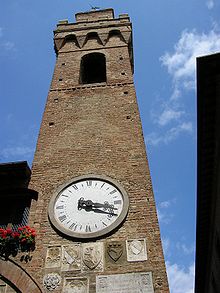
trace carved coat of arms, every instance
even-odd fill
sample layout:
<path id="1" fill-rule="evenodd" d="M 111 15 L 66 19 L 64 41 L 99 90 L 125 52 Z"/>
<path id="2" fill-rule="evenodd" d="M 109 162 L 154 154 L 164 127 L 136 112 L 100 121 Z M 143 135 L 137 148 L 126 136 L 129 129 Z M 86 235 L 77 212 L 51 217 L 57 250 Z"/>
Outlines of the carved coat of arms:
<path id="1" fill-rule="evenodd" d="M 99 246 L 94 245 L 93 247 L 92 245 L 90 246 L 84 247 L 83 252 L 82 258 L 83 262 L 88 268 L 92 270 L 94 269 L 98 266 L 102 259 L 102 253 L 99 248 Z"/>
<path id="2" fill-rule="evenodd" d="M 123 252 L 123 245 L 120 243 L 111 243 L 109 244 L 108 244 L 107 248 L 107 252 L 111 259 L 115 261 L 115 262 L 122 256 Z"/>

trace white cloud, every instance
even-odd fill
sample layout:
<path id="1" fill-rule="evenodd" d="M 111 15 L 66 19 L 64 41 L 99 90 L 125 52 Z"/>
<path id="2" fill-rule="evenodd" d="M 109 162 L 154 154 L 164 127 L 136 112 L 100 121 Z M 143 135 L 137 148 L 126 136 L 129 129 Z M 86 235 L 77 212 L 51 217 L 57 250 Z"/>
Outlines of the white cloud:
<path id="1" fill-rule="evenodd" d="M 207 0 L 206 4 L 209 10 L 210 9 L 211 10 L 214 6 L 214 1 L 212 0 Z"/>
<path id="2" fill-rule="evenodd" d="M 170 122 L 174 120 L 179 120 L 179 119 L 182 115 L 185 112 L 181 111 L 176 111 L 173 109 L 168 109 L 170 108 L 166 109 L 165 109 L 160 116 L 158 122 L 159 125 L 164 126 Z"/>
<path id="3" fill-rule="evenodd" d="M 194 254 L 195 251 L 194 246 L 194 245 L 187 246 L 187 245 L 183 243 L 177 242 L 176 247 L 177 249 L 181 251 L 181 253 L 186 254 L 184 255 L 189 255 Z"/>
<path id="4" fill-rule="evenodd" d="M 160 202 L 159 205 L 161 208 L 166 208 L 170 207 L 171 203 L 171 201 L 162 201 L 164 202 Z"/>
<path id="5" fill-rule="evenodd" d="M 170 53 L 165 53 L 160 59 L 163 65 L 167 67 L 168 73 L 172 76 L 175 89 L 180 89 L 182 85 L 186 88 L 189 83 L 195 82 L 195 73 L 196 57 L 202 56 L 220 51 L 220 34 L 213 30 L 209 31 L 207 34 L 203 33 L 200 34 L 195 30 L 190 31 L 184 30 L 181 35 L 180 38 L 174 47 L 174 52 Z"/>
<path id="6" fill-rule="evenodd" d="M 162 243 L 164 255 L 167 257 L 170 255 L 170 239 L 168 238 L 162 238 Z"/>
<path id="7" fill-rule="evenodd" d="M 147 145 L 156 146 L 162 143 L 167 144 L 176 139 L 180 134 L 185 133 L 191 134 L 193 130 L 193 127 L 191 122 L 184 122 L 172 128 L 171 128 L 163 134 L 159 134 L 155 132 L 153 132 L 146 136 L 146 143 Z"/>
<path id="8" fill-rule="evenodd" d="M 159 131 L 150 133 L 146 138 L 146 142 L 150 145 L 155 146 L 163 143 L 167 144 L 178 138 L 183 133 L 193 134 L 193 126 L 191 121 L 189 121 L 188 110 L 186 112 L 183 98 L 186 91 L 195 90 L 196 62 L 196 57 L 214 53 L 220 51 L 220 34 L 214 25 L 215 29 L 210 30 L 208 33 L 199 33 L 195 30 L 190 31 L 184 30 L 176 44 L 175 43 L 173 52 L 168 52 L 161 56 L 160 60 L 167 70 L 172 79 L 172 92 L 169 98 L 155 107 L 157 111 L 151 111 L 153 122 L 159 127 Z M 162 133 L 161 128 L 167 126 L 170 125 L 169 129 Z"/>
<path id="9" fill-rule="evenodd" d="M 34 150 L 34 148 L 23 146 L 19 146 L 17 147 L 11 147 L 5 148 L 1 150 L 0 151 L 0 157 L 4 157 L 2 158 L 7 159 L 11 157 L 29 157 L 33 154 Z"/>
<path id="10" fill-rule="evenodd" d="M 17 50 L 15 48 L 15 44 L 13 42 L 7 41 L 2 41 L 1 43 L 0 41 L 0 45 L 1 55 L 8 52 Z"/>
<path id="11" fill-rule="evenodd" d="M 0 27 L 0 39 L 3 35 L 3 29 L 4 28 Z"/>
<path id="12" fill-rule="evenodd" d="M 172 220 L 174 216 L 173 214 L 166 211 L 162 211 L 161 209 L 157 209 L 158 221 L 159 219 L 160 224 L 166 224 L 166 225 L 170 223 Z"/>
<path id="13" fill-rule="evenodd" d="M 3 36 L 4 36 L 3 31 L 4 30 L 1 26 L 0 29 L 0 40 L 1 38 L 0 45 L 0 53 L 1 55 L 5 53 L 3 52 L 14 51 L 15 49 L 15 44 L 13 42 L 6 40 L 5 40 Z"/>
<path id="14" fill-rule="evenodd" d="M 168 262 L 166 264 L 170 289 L 170 293 L 194 293 L 194 288 L 195 268 L 195 264 L 191 265 L 187 268 L 181 267 L 177 264 L 172 264 Z"/>

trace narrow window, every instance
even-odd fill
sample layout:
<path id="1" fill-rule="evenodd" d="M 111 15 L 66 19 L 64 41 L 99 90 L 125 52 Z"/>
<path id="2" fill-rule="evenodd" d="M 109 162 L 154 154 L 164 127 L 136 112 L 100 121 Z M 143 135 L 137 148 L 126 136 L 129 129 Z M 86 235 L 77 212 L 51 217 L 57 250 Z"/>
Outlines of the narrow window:
<path id="1" fill-rule="evenodd" d="M 106 82 L 106 62 L 105 55 L 101 53 L 91 53 L 82 57 L 81 61 L 80 72 L 80 83 L 83 84 Z"/>

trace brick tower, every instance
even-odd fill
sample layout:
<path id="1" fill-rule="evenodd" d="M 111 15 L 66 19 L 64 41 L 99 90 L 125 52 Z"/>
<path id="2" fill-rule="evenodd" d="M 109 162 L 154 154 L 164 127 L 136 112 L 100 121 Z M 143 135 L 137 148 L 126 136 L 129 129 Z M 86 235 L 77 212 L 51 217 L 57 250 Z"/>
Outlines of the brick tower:
<path id="1" fill-rule="evenodd" d="M 169 291 L 152 186 L 133 80 L 133 60 L 131 23 L 127 13 L 115 18 L 112 8 L 76 14 L 76 23 L 70 23 L 66 20 L 59 22 L 54 33 L 54 40 L 57 60 L 42 122 L 33 164 L 31 180 L 29 188 L 38 192 L 38 200 L 32 203 L 29 218 L 30 225 L 35 227 L 37 232 L 36 248 L 32 256 L 32 260 L 22 267 L 36 280 L 41 292 L 87 292 L 108 293 L 129 292 L 164 293 Z"/>

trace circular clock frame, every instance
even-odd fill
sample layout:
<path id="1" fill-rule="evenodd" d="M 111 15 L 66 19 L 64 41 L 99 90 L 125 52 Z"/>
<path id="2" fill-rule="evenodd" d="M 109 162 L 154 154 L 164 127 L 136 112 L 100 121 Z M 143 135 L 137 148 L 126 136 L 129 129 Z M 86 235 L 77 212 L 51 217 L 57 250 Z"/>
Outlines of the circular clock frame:
<path id="1" fill-rule="evenodd" d="M 127 193 L 123 187 L 115 180 L 107 176 L 103 175 L 87 174 L 89 175 L 84 175 L 73 178 L 62 185 L 54 192 L 50 200 L 48 210 L 48 214 L 51 224 L 59 231 L 63 234 L 72 238 L 85 239 L 99 238 L 114 231 L 122 223 L 123 223 L 128 213 L 129 207 L 129 198 Z M 119 192 L 123 199 L 123 206 L 120 214 L 115 221 L 108 226 L 98 231 L 87 233 L 81 233 L 72 231 L 59 223 L 55 217 L 54 208 L 57 200 L 63 191 L 67 189 L 68 187 L 81 181 L 92 180 L 99 180 L 109 184 L 115 188 Z"/>

